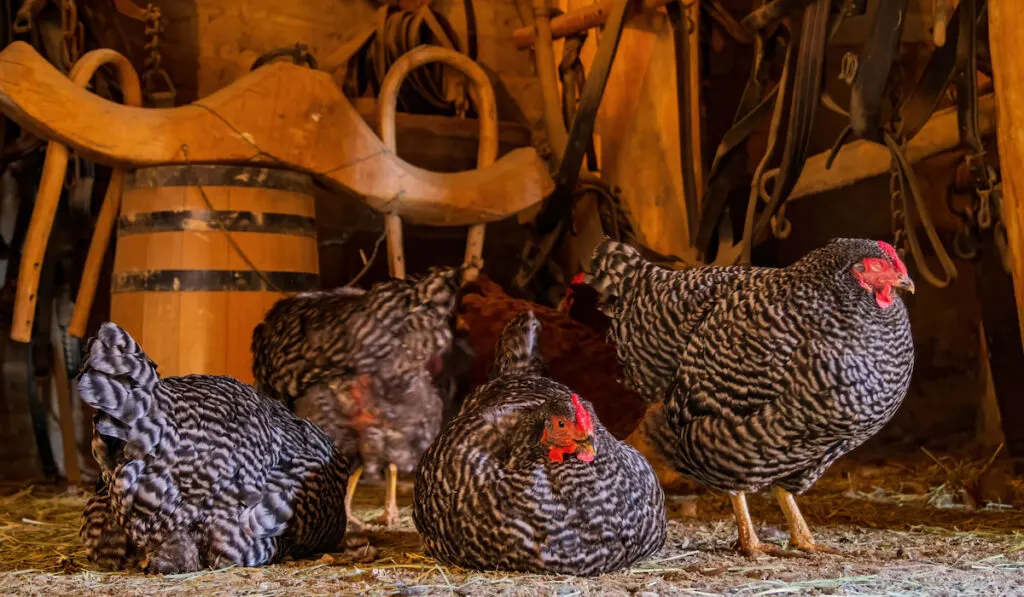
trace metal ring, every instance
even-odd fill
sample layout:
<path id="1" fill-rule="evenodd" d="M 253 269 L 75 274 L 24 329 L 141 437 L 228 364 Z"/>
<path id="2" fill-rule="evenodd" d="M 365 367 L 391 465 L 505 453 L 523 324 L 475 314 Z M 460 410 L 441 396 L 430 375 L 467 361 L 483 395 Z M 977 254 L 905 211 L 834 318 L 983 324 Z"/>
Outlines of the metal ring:
<path id="1" fill-rule="evenodd" d="M 792 231 L 792 226 L 790 222 L 781 211 L 780 213 L 770 218 L 771 227 L 774 236 L 780 240 L 788 238 Z"/>
<path id="2" fill-rule="evenodd" d="M 955 235 L 953 241 L 953 248 L 958 257 L 967 260 L 973 260 L 977 255 L 977 244 L 965 228 L 961 228 Z"/>

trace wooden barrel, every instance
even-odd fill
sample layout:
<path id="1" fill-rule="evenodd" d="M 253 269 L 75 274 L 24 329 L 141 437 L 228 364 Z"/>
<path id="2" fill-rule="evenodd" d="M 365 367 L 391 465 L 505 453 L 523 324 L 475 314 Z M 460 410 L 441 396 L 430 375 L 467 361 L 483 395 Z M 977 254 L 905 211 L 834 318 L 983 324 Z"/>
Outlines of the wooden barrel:
<path id="1" fill-rule="evenodd" d="M 195 373 L 227 375 L 252 384 L 251 338 L 254 327 L 263 319 L 267 310 L 284 295 L 313 289 L 319 286 L 318 252 L 312 179 L 307 175 L 290 171 L 238 166 L 175 166 L 139 169 L 126 180 L 118 229 L 112 285 L 111 319 L 131 334 L 157 364 L 162 377 Z"/>

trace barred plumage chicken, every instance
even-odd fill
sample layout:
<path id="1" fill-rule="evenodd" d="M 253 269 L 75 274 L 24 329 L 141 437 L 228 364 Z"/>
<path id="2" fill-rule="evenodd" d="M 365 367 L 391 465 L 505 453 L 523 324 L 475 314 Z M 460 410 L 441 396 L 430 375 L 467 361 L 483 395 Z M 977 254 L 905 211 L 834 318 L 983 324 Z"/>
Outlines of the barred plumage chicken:
<path id="1" fill-rule="evenodd" d="M 638 424 L 645 410 L 643 399 L 636 394 L 625 390 L 615 382 L 621 375 L 621 368 L 617 360 L 614 345 L 608 342 L 605 334 L 588 326 L 553 308 L 511 296 L 492 280 L 481 274 L 478 279 L 463 288 L 457 316 L 468 331 L 468 338 L 477 357 L 470 374 L 471 390 L 488 381 L 488 369 L 493 360 L 498 339 L 508 322 L 519 313 L 530 309 L 543 326 L 538 346 L 545 359 L 546 375 L 585 396 L 594 407 L 604 426 L 618 439 L 626 438 Z"/>
<path id="2" fill-rule="evenodd" d="M 92 450 L 101 470 L 100 488 L 87 504 L 80 533 L 89 559 L 103 569 L 133 568 L 142 558 L 147 571 L 166 573 L 192 572 L 204 567 L 257 566 L 338 546 L 346 529 L 344 502 L 348 461 L 317 426 L 297 418 L 282 405 L 232 378 L 198 375 L 160 379 L 155 366 L 130 335 L 113 323 L 105 323 L 91 342 L 76 386 L 81 399 L 96 409 Z"/>
<path id="3" fill-rule="evenodd" d="M 366 291 L 347 288 L 301 294 L 278 301 L 255 330 L 252 345 L 254 374 L 258 388 L 292 406 L 297 414 L 321 426 L 357 467 L 350 478 L 346 504 L 352 527 L 363 526 L 351 513 L 351 500 L 360 475 L 376 476 L 383 468 L 387 475 L 384 524 L 391 527 L 398 523 L 396 475 L 412 473 L 421 456 L 440 429 L 445 399 L 449 399 L 454 383 L 443 374 L 453 349 L 454 310 L 459 272 L 453 268 L 434 268 L 419 279 L 385 281 Z"/>
<path id="4" fill-rule="evenodd" d="M 650 466 L 636 450 L 612 437 L 597 419 L 592 406 L 568 388 L 543 376 L 543 365 L 538 348 L 540 322 L 528 310 L 511 319 L 500 338 L 490 382 L 476 390 L 425 453 L 416 477 L 413 519 L 430 555 L 448 564 L 483 570 L 499 569 L 525 572 L 591 575 L 623 568 L 660 550 L 667 535 L 663 492 Z"/>
<path id="5" fill-rule="evenodd" d="M 793 498 L 813 485 L 835 460 L 863 443 L 887 423 L 905 398 L 913 370 L 914 350 L 907 310 L 894 289 L 915 290 L 904 264 L 890 244 L 860 239 L 836 239 L 786 268 L 706 266 L 677 271 L 647 263 L 633 247 L 607 240 L 596 248 L 586 281 L 601 294 L 601 309 L 613 319 L 610 331 L 628 384 L 653 405 L 640 425 L 667 459 L 681 472 L 711 487 L 729 492 L 739 527 L 740 548 L 746 555 L 780 550 L 760 543 L 751 523 L 743 494 L 771 486 L 786 516 L 791 532 L 790 547 L 806 551 L 832 551 L 815 544 Z"/>

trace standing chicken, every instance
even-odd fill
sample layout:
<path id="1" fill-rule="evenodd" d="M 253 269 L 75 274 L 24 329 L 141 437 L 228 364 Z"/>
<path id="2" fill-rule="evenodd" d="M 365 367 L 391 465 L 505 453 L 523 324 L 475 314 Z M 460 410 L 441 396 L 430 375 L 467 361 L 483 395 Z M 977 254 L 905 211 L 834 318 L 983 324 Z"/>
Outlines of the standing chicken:
<path id="1" fill-rule="evenodd" d="M 836 239 L 787 268 L 729 267 L 700 267 L 679 271 L 664 269 L 645 261 L 633 247 L 607 240 L 596 248 L 587 282 L 601 294 L 602 308 L 613 320 L 610 335 L 616 343 L 627 384 L 654 404 L 642 422 L 648 437 L 678 470 L 711 487 L 729 492 L 739 527 L 740 548 L 746 554 L 780 551 L 757 540 L 743 494 L 771 486 L 791 528 L 791 547 L 804 551 L 832 551 L 815 544 L 793 498 L 813 485 L 836 459 L 860 445 L 888 422 L 902 402 L 912 376 L 914 352 L 907 310 L 893 289 L 915 290 L 905 266 L 891 245 L 868 240 Z"/>
<path id="2" fill-rule="evenodd" d="M 538 346 L 540 324 L 532 312 L 526 311 L 513 318 L 502 333 L 491 373 L 491 381 L 477 389 L 425 453 L 417 474 L 414 496 L 414 521 L 429 554 L 448 564 L 483 570 L 498 569 L 527 572 L 591 575 L 623 568 L 658 551 L 667 537 L 663 492 L 650 466 L 636 450 L 612 437 L 596 418 L 592 407 L 563 385 L 544 377 Z"/>
<path id="3" fill-rule="evenodd" d="M 280 404 L 232 378 L 200 375 L 160 379 L 155 367 L 129 334 L 112 323 L 105 323 L 92 341 L 76 386 L 82 399 L 95 409 L 93 451 L 102 472 L 100 490 L 88 501 L 80 534 L 90 561 L 109 570 L 128 567 L 144 556 L 147 570 L 166 574 L 198 571 L 201 567 L 256 566 L 337 546 L 345 531 L 344 499 L 348 461 L 333 447 L 329 438 L 311 423 L 298 419 Z"/>
<path id="4" fill-rule="evenodd" d="M 386 464 L 387 482 L 384 522 L 388 527 L 398 524 L 397 475 L 413 472 L 423 452 L 440 429 L 444 405 L 454 383 L 443 374 L 453 348 L 453 316 L 459 272 L 453 268 L 435 268 L 418 280 L 393 280 L 377 284 L 367 292 L 346 288 L 302 294 L 278 301 L 253 332 L 254 375 L 259 389 L 291 405 L 297 413 L 323 428 L 343 453 L 353 455 L 359 468 L 350 476 L 346 504 L 352 526 L 363 526 L 351 513 L 351 499 L 362 472 L 375 477 Z"/>

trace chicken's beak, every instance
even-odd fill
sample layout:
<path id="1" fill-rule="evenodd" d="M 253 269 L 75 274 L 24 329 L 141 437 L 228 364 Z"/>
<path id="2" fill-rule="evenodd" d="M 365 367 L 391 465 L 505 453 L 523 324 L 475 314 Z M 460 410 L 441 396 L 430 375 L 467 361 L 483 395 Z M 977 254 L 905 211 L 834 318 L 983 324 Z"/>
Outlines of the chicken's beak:
<path id="1" fill-rule="evenodd" d="M 577 459 L 588 463 L 593 461 L 596 455 L 596 448 L 594 444 L 593 436 L 587 436 L 587 437 L 577 442 L 577 447 L 575 453 Z"/>
<path id="2" fill-rule="evenodd" d="M 915 286 L 913 281 L 905 274 L 900 274 L 894 286 L 899 289 L 910 293 L 911 294 L 915 294 Z"/>

